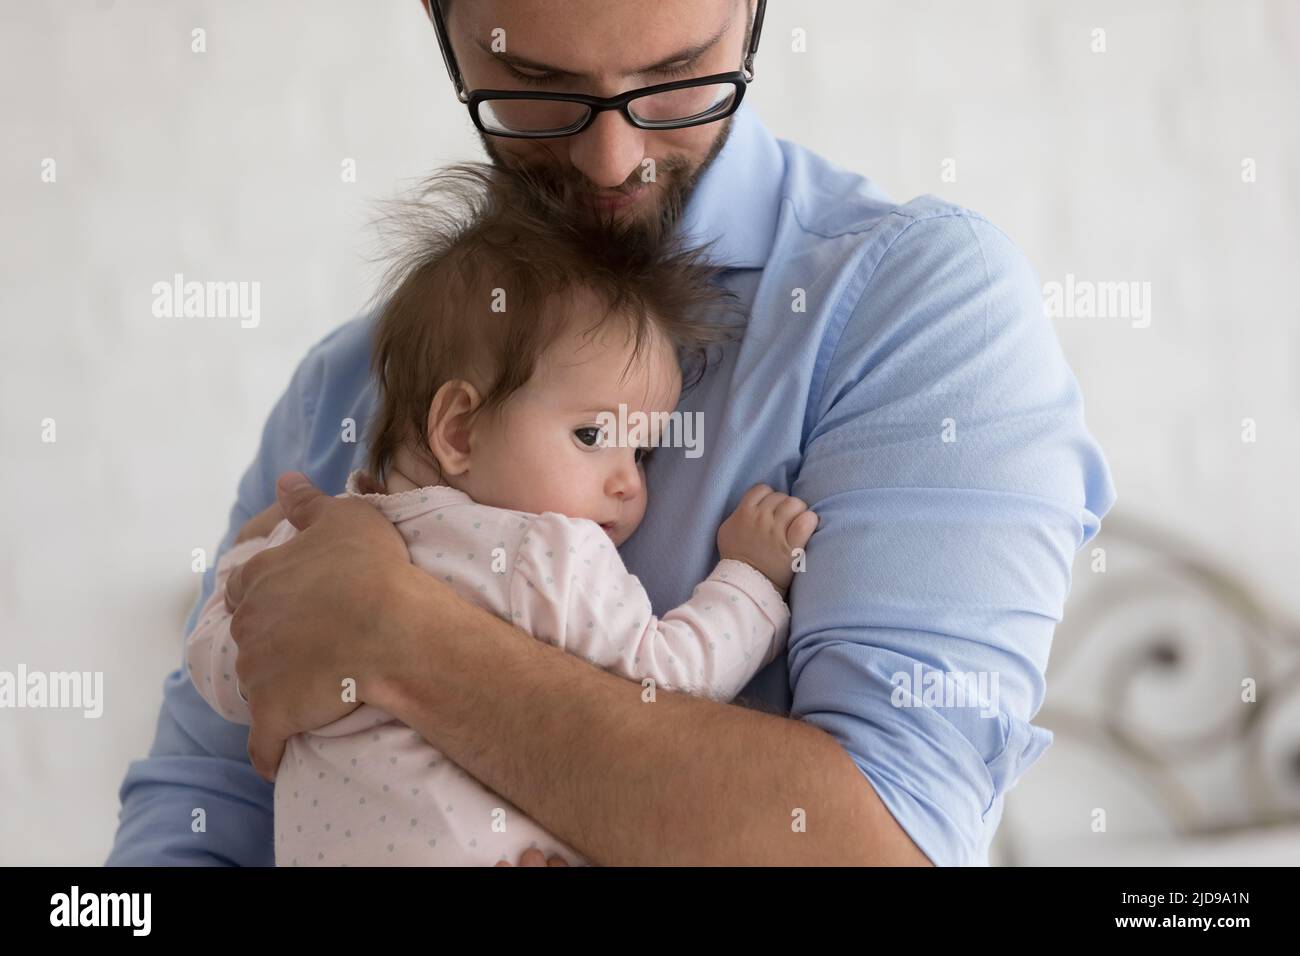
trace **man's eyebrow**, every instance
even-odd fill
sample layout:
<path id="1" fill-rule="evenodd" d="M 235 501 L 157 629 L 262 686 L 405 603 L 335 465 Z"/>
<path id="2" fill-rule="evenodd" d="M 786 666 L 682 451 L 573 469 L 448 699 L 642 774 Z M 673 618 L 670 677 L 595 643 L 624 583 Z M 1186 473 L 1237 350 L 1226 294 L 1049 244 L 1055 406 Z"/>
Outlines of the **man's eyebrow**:
<path id="1" fill-rule="evenodd" d="M 660 72 L 675 64 L 692 61 L 698 58 L 710 50 L 730 31 L 730 20 L 709 39 L 693 46 L 678 51 L 655 63 L 630 71 L 632 75 Z M 576 78 L 582 75 L 521 56 L 503 51 L 495 51 L 481 39 L 476 39 L 478 46 L 491 56 L 509 65 L 553 74 L 558 77 Z"/>

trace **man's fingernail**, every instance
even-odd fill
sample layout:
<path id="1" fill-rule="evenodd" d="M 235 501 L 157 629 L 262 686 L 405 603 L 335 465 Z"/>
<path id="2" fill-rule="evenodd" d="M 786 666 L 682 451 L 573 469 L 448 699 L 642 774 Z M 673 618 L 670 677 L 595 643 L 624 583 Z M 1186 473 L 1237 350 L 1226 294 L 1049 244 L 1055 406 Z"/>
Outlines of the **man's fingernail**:
<path id="1" fill-rule="evenodd" d="M 290 473 L 281 478 L 282 487 L 286 490 L 292 490 L 296 488 L 310 483 L 306 477 L 299 473 Z"/>

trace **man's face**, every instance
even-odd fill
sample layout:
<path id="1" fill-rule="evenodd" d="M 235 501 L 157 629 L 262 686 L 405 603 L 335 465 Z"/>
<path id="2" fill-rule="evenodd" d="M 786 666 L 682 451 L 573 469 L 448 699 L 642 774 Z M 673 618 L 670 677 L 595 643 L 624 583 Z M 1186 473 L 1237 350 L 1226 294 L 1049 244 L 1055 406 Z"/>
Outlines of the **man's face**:
<path id="1" fill-rule="evenodd" d="M 604 98 L 643 86 L 737 70 L 741 64 L 748 25 L 748 2 L 739 0 L 454 0 L 446 10 L 448 31 L 467 88 L 586 93 Z M 525 168 L 573 196 L 579 212 L 626 226 L 655 219 L 667 220 L 685 199 L 698 177 L 721 149 L 730 128 L 730 120 L 677 130 L 648 131 L 635 128 L 617 111 L 606 111 L 578 136 L 531 140 L 483 136 L 488 155 L 500 166 Z M 644 181 L 648 158 L 653 160 L 654 181 Z"/>

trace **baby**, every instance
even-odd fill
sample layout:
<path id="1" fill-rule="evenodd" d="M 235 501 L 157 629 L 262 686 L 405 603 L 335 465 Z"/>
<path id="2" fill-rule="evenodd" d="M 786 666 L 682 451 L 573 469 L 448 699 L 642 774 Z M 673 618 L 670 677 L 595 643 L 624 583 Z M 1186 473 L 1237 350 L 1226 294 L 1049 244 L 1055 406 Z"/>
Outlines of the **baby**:
<path id="1" fill-rule="evenodd" d="M 668 444 L 662 424 L 678 405 L 685 367 L 700 373 L 709 346 L 727 333 L 724 326 L 703 319 L 724 297 L 698 254 L 641 234 L 603 243 L 543 212 L 492 174 L 461 167 L 439 188 L 468 200 L 463 218 L 428 237 L 396 267 L 376 328 L 373 360 L 379 400 L 369 436 L 369 469 L 352 473 L 345 493 L 368 501 L 395 525 L 408 547 L 412 562 L 478 605 L 542 640 L 643 686 L 636 689 L 652 707 L 652 687 L 730 700 L 783 649 L 790 617 L 783 595 L 792 581 L 795 554 L 807 544 L 818 520 L 803 502 L 760 485 L 749 490 L 718 531 L 719 564 L 686 603 L 657 618 L 639 581 L 626 570 L 616 548 L 633 534 L 646 511 L 645 459 L 654 444 Z M 534 847 L 582 864 L 581 856 L 446 758 L 408 727 L 373 705 L 362 703 L 347 716 L 288 741 L 275 783 L 276 865 L 492 865 Z M 216 587 L 186 645 L 193 684 L 217 712 L 233 722 L 250 722 L 235 676 L 236 649 L 222 595 L 229 572 L 260 550 L 285 542 L 296 530 L 282 521 L 270 535 L 234 545 L 218 563 Z M 620 446 L 609 423 L 616 417 L 652 425 L 617 431 L 638 436 L 636 446 Z"/>

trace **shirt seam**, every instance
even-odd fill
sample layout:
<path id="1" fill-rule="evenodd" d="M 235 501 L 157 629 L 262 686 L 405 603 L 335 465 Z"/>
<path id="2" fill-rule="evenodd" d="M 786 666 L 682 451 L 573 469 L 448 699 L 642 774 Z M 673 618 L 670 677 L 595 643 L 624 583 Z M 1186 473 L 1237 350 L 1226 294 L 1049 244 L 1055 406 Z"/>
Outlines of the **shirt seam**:
<path id="1" fill-rule="evenodd" d="M 807 442 L 822 403 L 827 375 L 834 363 L 848 322 L 861 304 L 880 266 L 898 241 L 921 220 L 893 210 L 889 215 L 910 221 L 892 238 L 873 266 L 864 275 L 862 267 L 869 250 L 869 243 L 863 243 L 853 267 L 853 278 L 835 306 L 833 317 L 824 336 L 824 341 L 830 342 L 829 348 L 820 349 L 814 364 L 807 414 L 801 432 L 801 453 L 806 452 Z M 862 235 L 881 225 L 877 222 L 869 229 L 845 235 Z M 827 236 L 814 232 L 824 238 L 840 238 Z M 795 209 L 796 222 L 799 217 Z"/>
<path id="2" fill-rule="evenodd" d="M 985 266 L 985 285 L 989 284 L 987 261 L 983 247 L 970 223 L 973 219 L 988 223 L 993 229 L 998 228 L 978 214 L 967 210 L 952 210 L 931 216 L 919 217 L 894 209 L 889 216 L 908 220 L 906 225 L 893 237 L 864 277 L 860 288 L 854 294 L 852 284 L 841 297 L 825 337 L 834 339 L 834 344 L 829 348 L 824 365 L 819 359 L 815 364 L 808 414 L 801 438 L 801 451 L 805 447 L 824 394 L 825 378 L 838 356 L 845 329 L 864 300 L 881 266 L 901 239 L 919 224 L 949 219 L 961 220 L 966 223 L 978 243 Z M 865 243 L 855 267 L 855 276 L 860 270 L 868 250 Z M 983 337 L 987 343 L 987 301 Z M 859 235 L 863 233 L 845 233 L 841 235 Z M 813 232 L 823 238 L 834 238 Z"/>
<path id="3" fill-rule="evenodd" d="M 984 222 L 1001 232 L 999 228 L 979 212 L 933 197 L 944 204 L 944 208 L 923 214 L 907 210 L 906 203 L 892 206 L 885 215 L 854 228 L 847 228 L 834 232 L 817 228 L 804 220 L 794 199 L 788 194 L 782 197 L 782 203 L 789 203 L 794 220 L 803 232 L 827 240 L 867 234 L 879 228 L 891 217 L 908 220 L 908 228 L 916 223 L 949 218 L 959 218 Z"/>

